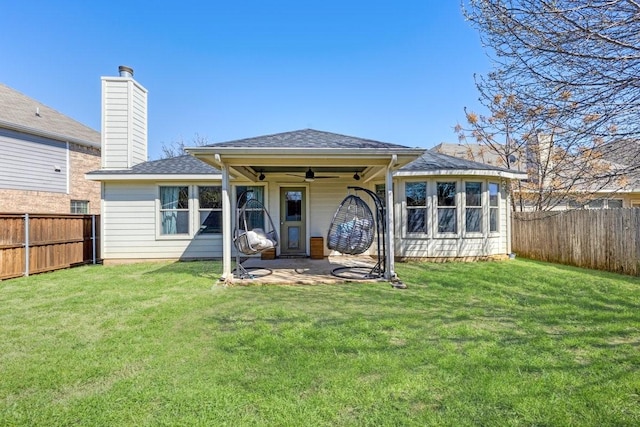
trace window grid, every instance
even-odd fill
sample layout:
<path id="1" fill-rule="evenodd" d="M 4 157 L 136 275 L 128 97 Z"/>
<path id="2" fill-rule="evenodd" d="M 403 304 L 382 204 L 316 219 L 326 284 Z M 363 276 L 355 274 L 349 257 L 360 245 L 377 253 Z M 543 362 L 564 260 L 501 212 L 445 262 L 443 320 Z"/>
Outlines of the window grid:
<path id="1" fill-rule="evenodd" d="M 88 206 L 89 202 L 90 201 L 82 200 L 71 200 L 70 205 L 70 213 L 73 214 L 88 214 L 89 212 Z"/>

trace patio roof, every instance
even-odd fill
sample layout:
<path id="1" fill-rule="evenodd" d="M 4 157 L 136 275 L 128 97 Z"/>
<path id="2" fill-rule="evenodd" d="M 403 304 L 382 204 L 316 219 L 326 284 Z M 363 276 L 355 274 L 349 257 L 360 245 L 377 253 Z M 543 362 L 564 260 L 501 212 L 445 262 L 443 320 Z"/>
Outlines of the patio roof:
<path id="1" fill-rule="evenodd" d="M 218 167 L 223 163 L 229 167 L 232 174 L 241 175 L 252 181 L 256 181 L 262 172 L 281 173 L 302 173 L 313 167 L 314 172 L 329 173 L 349 173 L 359 172 L 366 181 L 382 173 L 393 159 L 395 169 L 401 167 L 416 159 L 426 151 L 421 148 L 411 148 L 399 145 L 309 129 L 295 131 L 218 143 L 200 147 L 192 147 L 185 149 L 188 153 L 209 164 Z"/>

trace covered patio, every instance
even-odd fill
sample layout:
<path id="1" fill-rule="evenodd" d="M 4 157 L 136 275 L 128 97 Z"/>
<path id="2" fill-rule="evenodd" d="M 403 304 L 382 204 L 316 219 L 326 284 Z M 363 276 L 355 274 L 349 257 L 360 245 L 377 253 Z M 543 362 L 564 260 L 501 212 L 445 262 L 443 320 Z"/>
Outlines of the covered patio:
<path id="1" fill-rule="evenodd" d="M 249 271 L 254 276 L 241 279 L 234 279 L 234 285 L 264 285 L 268 284 L 289 285 L 310 285 L 333 284 L 360 282 L 371 282 L 372 280 L 357 279 L 360 272 L 371 270 L 376 265 L 376 259 L 369 256 L 350 256 L 338 255 L 326 257 L 322 259 L 298 258 L 279 258 L 271 260 L 265 260 L 258 258 L 245 258 L 242 263 L 243 267 Z M 349 271 L 339 277 L 331 273 L 334 269 L 355 268 L 356 275 L 349 274 Z"/>
<path id="2" fill-rule="evenodd" d="M 293 188 L 306 199 L 302 204 L 310 219 L 302 221 L 297 232 L 306 239 L 313 235 L 326 235 L 328 211 L 336 208 L 323 201 L 328 199 L 327 195 L 335 196 L 336 184 L 341 183 L 345 189 L 355 180 L 361 185 L 371 185 L 376 181 L 384 183 L 383 205 L 394 206 L 393 172 L 419 157 L 425 150 L 307 129 L 300 131 L 189 148 L 188 153 L 222 171 L 222 248 L 223 270 L 222 279 L 227 282 L 235 280 L 232 260 L 233 256 L 234 214 L 237 208 L 232 183 L 248 182 L 242 185 L 269 185 L 271 214 L 279 219 L 281 237 L 286 237 L 286 208 L 282 203 L 285 198 L 284 191 Z M 306 280 L 305 277 L 321 275 L 332 281 L 338 280 L 330 274 L 332 261 L 328 259 L 324 264 L 304 259 L 304 249 L 293 259 L 284 259 L 276 261 L 281 268 L 277 268 L 278 273 L 263 280 L 290 281 Z M 384 278 L 391 281 L 396 279 L 394 264 L 395 231 L 394 226 L 394 209 L 386 209 L 386 234 L 383 238 L 387 249 L 384 268 Z M 330 179 L 334 190 L 315 181 L 321 178 Z M 283 255 L 288 246 L 284 244 L 277 247 L 277 255 Z"/>

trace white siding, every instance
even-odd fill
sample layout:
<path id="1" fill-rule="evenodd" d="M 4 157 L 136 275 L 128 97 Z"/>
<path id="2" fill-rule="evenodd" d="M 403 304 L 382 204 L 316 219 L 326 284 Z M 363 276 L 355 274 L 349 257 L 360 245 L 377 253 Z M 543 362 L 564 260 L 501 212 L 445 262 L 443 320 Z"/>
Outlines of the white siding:
<path id="1" fill-rule="evenodd" d="M 0 189 L 7 189 L 43 191 L 49 192 L 67 193 L 68 169 L 67 143 L 21 133 L 0 129 Z"/>
<path id="2" fill-rule="evenodd" d="M 498 181 L 473 177 L 450 177 L 442 178 L 434 177 L 424 178 L 414 177 L 396 181 L 395 191 L 396 235 L 396 256 L 403 258 L 450 258 L 483 257 L 507 254 L 507 241 L 509 234 L 507 230 L 507 217 L 510 213 L 504 186 L 500 181 L 499 218 L 499 233 L 488 233 L 488 183 Z M 435 183 L 441 181 L 456 181 L 458 185 L 457 214 L 458 222 L 458 231 L 455 236 L 444 236 L 437 234 L 436 226 L 437 220 L 435 193 Z M 428 209 L 429 224 L 427 233 L 421 234 L 408 233 L 406 224 L 407 214 L 405 196 L 405 182 L 427 182 L 427 198 L 432 197 Z M 464 234 L 464 185 L 465 181 L 483 182 L 483 230 L 480 236 L 477 232 L 468 236 Z"/>
<path id="3" fill-rule="evenodd" d="M 198 216 L 194 206 L 195 198 L 194 190 L 197 185 L 220 185 L 220 182 L 170 184 L 149 182 L 133 183 L 115 183 L 105 182 L 103 196 L 103 255 L 105 259 L 159 259 L 222 258 L 222 235 L 196 236 Z M 507 217 L 509 210 L 504 190 L 501 185 L 499 233 L 488 233 L 488 218 L 486 213 L 484 231 L 482 235 L 465 236 L 460 230 L 457 237 L 439 237 L 432 232 L 424 236 L 406 235 L 406 213 L 404 202 L 404 180 L 395 181 L 396 256 L 408 258 L 452 258 L 502 255 L 507 253 Z M 347 187 L 354 184 L 352 180 L 316 180 L 311 183 L 271 182 L 267 184 L 266 205 L 277 228 L 280 222 L 280 212 L 279 195 L 281 187 L 307 187 L 308 208 L 307 217 L 308 226 L 307 238 L 321 236 L 325 239 L 325 255 L 329 255 L 326 245 L 327 232 L 336 209 L 348 193 Z M 158 185 L 189 185 L 191 189 L 191 234 L 187 236 L 159 236 Z M 374 208 L 368 195 L 361 191 L 358 194 Z M 375 243 L 368 252 L 375 255 Z M 437 179 L 430 178 L 424 180 L 435 183 Z M 458 205 L 460 219 L 463 205 Z M 436 213 L 431 212 L 432 224 Z M 237 183 L 237 185 L 253 185 L 249 183 Z M 488 201 L 482 205 L 488 210 Z M 368 188 L 373 191 L 374 187 L 372 183 Z M 483 183 L 493 182 L 487 178 Z M 463 225 L 459 219 L 459 229 Z M 462 176 L 460 182 L 465 182 Z"/>
<path id="4" fill-rule="evenodd" d="M 310 211 L 308 216 L 310 237 L 322 236 L 324 240 L 324 255 L 327 256 L 332 252 L 327 249 L 327 234 L 334 215 L 339 205 L 347 195 L 347 186 L 353 185 L 353 179 L 348 180 L 326 180 L 329 182 L 324 182 L 324 180 L 317 180 L 311 183 L 309 191 L 310 197 Z M 361 195 L 365 201 L 368 196 L 362 193 Z"/>
<path id="5" fill-rule="evenodd" d="M 102 84 L 102 167 L 106 169 L 126 169 L 147 160 L 147 93 L 145 89 L 134 81 L 126 78 L 113 78 L 103 77 Z"/>
<path id="6" fill-rule="evenodd" d="M 158 196 L 158 183 L 104 183 L 103 206 L 103 255 L 104 259 L 163 259 L 218 258 L 222 256 L 221 235 L 212 236 L 158 237 L 158 221 L 156 200 Z M 190 218 L 192 223 L 197 219 L 194 213 Z"/>

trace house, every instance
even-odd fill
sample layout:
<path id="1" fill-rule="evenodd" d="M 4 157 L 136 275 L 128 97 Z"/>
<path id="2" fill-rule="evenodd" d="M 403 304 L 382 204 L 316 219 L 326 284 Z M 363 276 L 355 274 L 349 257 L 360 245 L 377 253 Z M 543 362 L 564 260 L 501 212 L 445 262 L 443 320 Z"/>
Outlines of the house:
<path id="1" fill-rule="evenodd" d="M 29 97 L 0 83 L 0 212 L 9 213 L 85 213 L 98 214 L 100 210 L 100 184 L 85 178 L 85 173 L 100 167 L 100 133 Z"/>
<path id="2" fill-rule="evenodd" d="M 444 259 L 457 258 L 471 259 L 506 256 L 510 251 L 508 194 L 505 190 L 508 180 L 524 178 L 521 173 L 406 146 L 309 129 L 255 137 L 187 149 L 188 155 L 163 160 L 145 161 L 146 141 L 143 128 L 123 139 L 111 129 L 114 122 L 120 123 L 123 117 L 137 117 L 138 123 L 147 123 L 144 102 L 125 101 L 122 96 L 146 101 L 146 90 L 133 80 L 132 73 L 122 73 L 117 77 L 103 77 L 103 164 L 101 169 L 88 173 L 86 177 L 100 182 L 102 187 L 101 253 L 106 263 L 163 259 L 222 258 L 225 278 L 230 278 L 234 250 L 232 239 L 238 197 L 248 189 L 264 204 L 277 225 L 281 241 L 277 248 L 277 256 L 310 256 L 310 237 L 326 237 L 335 210 L 350 191 L 349 186 L 359 186 L 379 195 L 386 206 L 386 275 L 393 277 L 395 259 L 422 258 Z M 324 256 L 332 254 L 324 241 Z M 117 153 L 141 153 L 137 156 L 112 154 Z"/>
<path id="3" fill-rule="evenodd" d="M 640 143 L 633 141 L 620 141 L 606 145 L 602 149 L 601 156 L 591 161 L 593 175 L 571 170 L 570 162 L 565 162 L 558 168 L 549 167 L 550 173 L 556 173 L 568 182 L 566 191 L 562 185 L 556 184 L 556 190 L 562 197 L 549 193 L 545 199 L 546 210 L 589 209 L 640 207 L 640 175 L 638 171 L 628 172 L 629 166 L 636 165 L 640 150 Z M 509 166 L 504 158 L 484 144 L 466 143 L 441 143 L 432 148 L 431 151 L 500 167 L 507 167 L 527 174 L 527 180 L 533 182 L 537 179 L 535 162 L 531 162 L 527 157 L 526 146 L 517 154 L 510 154 Z M 516 190 L 513 197 L 518 200 L 527 190 L 527 185 L 523 185 L 519 194 Z M 523 199 L 523 210 L 533 210 L 526 195 Z M 601 177 L 597 177 L 600 169 Z"/>

